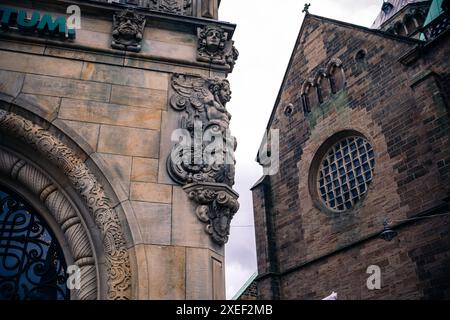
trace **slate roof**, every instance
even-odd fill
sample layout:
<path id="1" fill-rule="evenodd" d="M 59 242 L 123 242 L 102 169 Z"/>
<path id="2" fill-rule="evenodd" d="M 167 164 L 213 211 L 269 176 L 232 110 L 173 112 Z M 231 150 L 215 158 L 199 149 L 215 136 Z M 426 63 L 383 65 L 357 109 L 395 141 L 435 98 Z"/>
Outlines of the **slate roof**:
<path id="1" fill-rule="evenodd" d="M 392 17 L 408 4 L 424 2 L 426 2 L 429 0 L 388 0 L 383 2 L 389 3 L 393 6 L 391 10 L 387 12 L 384 12 L 380 7 L 380 12 L 378 16 L 374 22 L 372 26 L 372 28 L 376 29 L 380 28 L 381 25 Z"/>

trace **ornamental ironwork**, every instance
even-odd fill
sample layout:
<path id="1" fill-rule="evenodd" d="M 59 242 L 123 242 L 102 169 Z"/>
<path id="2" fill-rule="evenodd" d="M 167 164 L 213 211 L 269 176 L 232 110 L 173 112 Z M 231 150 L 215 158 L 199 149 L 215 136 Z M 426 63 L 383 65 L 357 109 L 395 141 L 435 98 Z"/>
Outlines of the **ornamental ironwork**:
<path id="1" fill-rule="evenodd" d="M 374 155 L 374 151 L 370 143 L 365 139 L 361 137 L 348 137 L 341 140 L 332 146 L 325 155 L 321 163 L 318 176 L 318 188 L 319 194 L 322 200 L 327 207 L 335 211 L 341 212 L 352 209 L 365 195 L 372 180 L 375 163 Z"/>
<path id="2" fill-rule="evenodd" d="M 45 222 L 33 209 L 17 196 L 7 190 L 0 190 L 0 300 L 64 300 L 70 298 L 70 292 L 67 285 L 66 263 L 60 246 L 55 236 Z"/>

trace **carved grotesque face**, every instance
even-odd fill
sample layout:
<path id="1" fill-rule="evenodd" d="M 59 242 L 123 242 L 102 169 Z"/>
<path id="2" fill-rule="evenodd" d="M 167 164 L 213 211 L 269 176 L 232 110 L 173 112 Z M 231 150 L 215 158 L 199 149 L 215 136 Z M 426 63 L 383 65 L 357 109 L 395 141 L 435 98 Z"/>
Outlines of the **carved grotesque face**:
<path id="1" fill-rule="evenodd" d="M 220 31 L 216 29 L 209 29 L 206 35 L 206 43 L 208 51 L 213 52 L 217 51 L 218 50 L 220 46 L 221 40 L 222 35 Z"/>
<path id="2" fill-rule="evenodd" d="M 121 36 L 128 39 L 131 39 L 136 36 L 136 35 L 138 31 L 138 27 L 134 21 L 133 20 L 133 16 L 129 14 L 125 14 L 125 15 L 119 17 L 119 25 L 117 29 Z"/>

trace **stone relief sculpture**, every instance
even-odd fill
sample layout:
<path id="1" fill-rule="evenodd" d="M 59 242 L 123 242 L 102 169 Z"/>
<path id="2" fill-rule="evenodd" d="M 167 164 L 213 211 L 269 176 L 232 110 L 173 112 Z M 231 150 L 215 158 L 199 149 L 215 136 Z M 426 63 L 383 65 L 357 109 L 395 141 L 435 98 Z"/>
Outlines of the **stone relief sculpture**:
<path id="1" fill-rule="evenodd" d="M 222 65 L 226 65 L 232 70 L 239 55 L 239 53 L 234 46 L 234 42 L 228 39 L 229 37 L 228 33 L 220 27 L 213 25 L 209 25 L 202 28 L 198 28 L 198 60 L 204 62 Z"/>
<path id="2" fill-rule="evenodd" d="M 120 3 L 128 6 L 134 8 L 142 8 L 174 14 L 181 15 L 186 15 L 191 16 L 193 13 L 193 0 L 119 0 L 90 0 L 93 1 L 107 3 Z"/>
<path id="3" fill-rule="evenodd" d="M 209 79 L 197 76 L 176 75 L 172 76 L 172 88 L 174 92 L 170 100 L 171 107 L 178 112 L 183 112 L 179 142 L 175 144 L 167 161 L 167 170 L 172 179 L 183 186 L 190 199 L 198 204 L 196 214 L 201 221 L 208 224 L 206 230 L 218 244 L 227 243 L 231 221 L 239 206 L 237 201 L 238 195 L 230 188 L 234 185 L 235 165 L 234 152 L 237 146 L 236 139 L 230 135 L 229 126 L 231 116 L 226 108 L 226 104 L 230 101 L 231 93 L 229 81 L 220 79 Z"/>
<path id="4" fill-rule="evenodd" d="M 145 16 L 137 14 L 132 9 L 126 9 L 116 14 L 113 17 L 113 23 L 112 42 L 111 47 L 115 49 L 137 52 L 141 51 L 141 44 L 143 37 L 144 30 L 146 22 Z"/>

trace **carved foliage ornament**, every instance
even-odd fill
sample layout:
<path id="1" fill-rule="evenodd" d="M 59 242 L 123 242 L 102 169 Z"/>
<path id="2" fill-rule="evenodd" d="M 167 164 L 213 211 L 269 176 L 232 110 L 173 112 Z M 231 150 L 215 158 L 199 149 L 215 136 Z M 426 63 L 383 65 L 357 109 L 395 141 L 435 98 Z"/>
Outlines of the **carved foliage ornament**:
<path id="1" fill-rule="evenodd" d="M 145 16 L 137 14 L 136 12 L 130 9 L 126 9 L 122 11 L 117 13 L 113 17 L 112 48 L 122 50 L 137 52 L 141 51 L 141 43 L 143 38 L 144 30 L 146 22 Z"/>
<path id="2" fill-rule="evenodd" d="M 219 27 L 214 25 L 209 25 L 202 28 L 198 28 L 198 60 L 204 62 L 228 66 L 232 71 L 239 56 L 239 52 L 234 45 L 234 41 L 229 40 L 229 35 L 226 31 Z"/>
<path id="3" fill-rule="evenodd" d="M 83 162 L 72 150 L 46 130 L 19 116 L 0 109 L 0 130 L 22 140 L 48 159 L 63 171 L 81 196 L 93 217 L 103 237 L 103 244 L 105 252 L 106 267 L 108 271 L 108 298 L 113 299 L 131 299 L 131 267 L 125 239 L 119 218 L 115 210 L 111 207 L 103 189 L 94 176 Z"/>
<path id="4" fill-rule="evenodd" d="M 229 81 L 220 79 L 210 79 L 196 76 L 174 75 L 172 79 L 172 88 L 174 92 L 170 100 L 171 107 L 176 111 L 183 113 L 181 122 L 180 135 L 167 161 L 167 170 L 173 180 L 184 186 L 191 199 L 198 203 L 197 214 L 200 220 L 208 224 L 206 230 L 212 237 L 215 242 L 222 244 L 227 243 L 231 220 L 239 207 L 237 200 L 238 196 L 231 188 L 234 184 L 235 166 L 234 152 L 237 146 L 236 139 L 230 135 L 229 126 L 231 116 L 225 107 L 231 96 Z"/>

